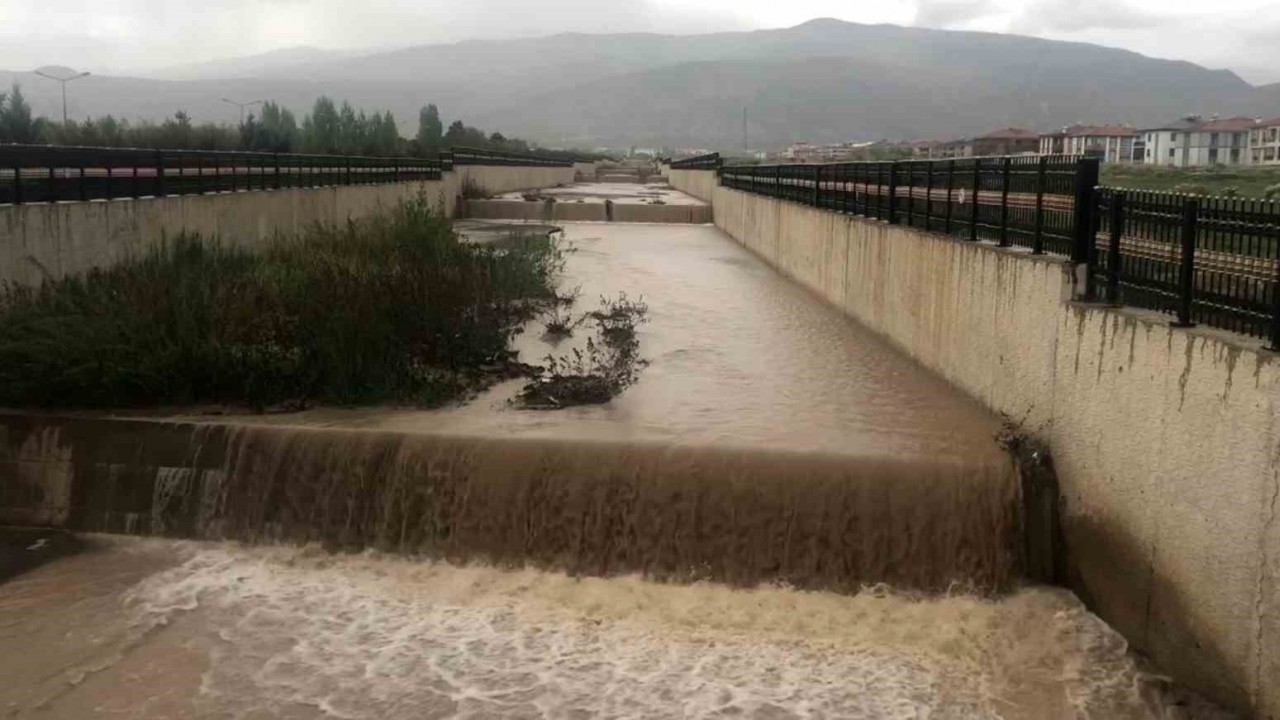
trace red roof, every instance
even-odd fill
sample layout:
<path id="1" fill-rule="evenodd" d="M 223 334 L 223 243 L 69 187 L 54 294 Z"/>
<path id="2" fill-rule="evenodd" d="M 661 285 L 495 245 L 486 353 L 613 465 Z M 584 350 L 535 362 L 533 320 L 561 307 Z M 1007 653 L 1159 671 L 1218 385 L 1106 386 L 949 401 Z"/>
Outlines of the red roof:
<path id="1" fill-rule="evenodd" d="M 1137 135 L 1138 131 L 1134 127 L 1125 125 L 1073 125 L 1064 129 L 1064 134 L 1071 136 L 1130 136 Z"/>
<path id="2" fill-rule="evenodd" d="M 1236 117 L 1232 118 L 1211 120 L 1200 123 L 1196 130 L 1221 131 L 1243 131 L 1255 128 L 1258 124 L 1256 119 L 1244 117 Z"/>
<path id="3" fill-rule="evenodd" d="M 1280 126 L 1280 116 L 1269 120 L 1261 121 L 1255 126 L 1259 128 Z"/>
<path id="4" fill-rule="evenodd" d="M 980 137 L 977 139 L 990 140 L 1011 139 L 1015 140 L 1020 139 L 1038 139 L 1040 134 L 1026 129 L 1013 127 L 1005 127 L 994 131 Z"/>

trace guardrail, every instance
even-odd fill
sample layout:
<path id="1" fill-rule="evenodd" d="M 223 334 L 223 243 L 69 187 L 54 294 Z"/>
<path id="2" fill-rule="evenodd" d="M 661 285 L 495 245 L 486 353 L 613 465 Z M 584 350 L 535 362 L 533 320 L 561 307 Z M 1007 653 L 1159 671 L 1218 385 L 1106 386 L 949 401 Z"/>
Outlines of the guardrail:
<path id="1" fill-rule="evenodd" d="M 455 147 L 441 153 L 441 159 L 445 164 L 445 169 L 450 169 L 456 165 L 522 166 L 555 167 L 573 167 L 572 162 L 531 155 L 519 154 L 464 147 Z"/>
<path id="2" fill-rule="evenodd" d="M 670 162 L 670 168 L 680 170 L 718 170 L 723 166 L 723 161 L 719 153 L 711 153 L 703 155 L 687 158 Z"/>
<path id="3" fill-rule="evenodd" d="M 437 160 L 271 153 L 16 145 L 0 145 L 0 204 L 72 201 L 292 188 L 403 182 L 442 179 L 442 164 Z"/>
<path id="4" fill-rule="evenodd" d="M 1097 189 L 1098 251 L 1093 269 L 1108 301 L 1161 311 L 1175 316 L 1175 326 L 1189 326 L 1200 323 L 1267 339 L 1272 350 L 1280 349 L 1280 204 L 1276 201 L 1210 197 L 1114 188 Z"/>
<path id="5" fill-rule="evenodd" d="M 1089 193 L 1098 181 L 1098 160 L 1067 156 L 1020 156 L 923 161 L 900 161 L 724 167 L 719 175 L 724 186 L 832 210 L 949 234 L 969 241 L 990 241 L 1002 246 L 1025 247 L 1038 254 L 1046 252 L 1067 255 L 1083 263 L 1088 257 L 1091 237 Z"/>

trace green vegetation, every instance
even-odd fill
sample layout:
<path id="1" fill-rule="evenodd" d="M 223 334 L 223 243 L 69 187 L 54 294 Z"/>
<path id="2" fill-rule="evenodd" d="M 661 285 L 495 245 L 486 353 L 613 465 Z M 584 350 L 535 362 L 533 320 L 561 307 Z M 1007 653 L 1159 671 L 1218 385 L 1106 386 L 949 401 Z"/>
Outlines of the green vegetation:
<path id="1" fill-rule="evenodd" d="M 515 400 L 516 404 L 525 408 L 551 410 L 580 405 L 605 403 L 624 391 L 638 380 L 640 372 L 649 363 L 640 357 L 637 327 L 647 321 L 648 306 L 642 300 L 632 301 L 623 293 L 613 300 L 601 297 L 599 310 L 587 313 L 576 321 L 571 320 L 569 315 L 551 312 L 547 324 L 548 336 L 562 338 L 571 335 L 574 328 L 585 322 L 594 323 L 595 334 L 586 341 L 585 348 L 573 348 L 568 355 L 546 357 L 547 366 L 524 386 Z"/>
<path id="2" fill-rule="evenodd" d="M 1280 166 L 1260 167 L 1229 167 L 1221 166 L 1198 168 L 1175 168 L 1109 163 L 1102 166 L 1101 183 L 1107 186 L 1217 196 L 1235 196 L 1247 198 L 1280 198 Z"/>
<path id="3" fill-rule="evenodd" d="M 460 398 L 496 379 L 522 372 L 508 348 L 510 337 L 557 298 L 553 287 L 564 260 L 554 241 L 546 236 L 515 237 L 498 249 L 459 242 L 447 220 L 434 215 L 422 199 L 400 205 L 391 212 L 338 227 L 316 227 L 300 237 L 279 239 L 257 254 L 192 237 L 180 237 L 144 257 L 83 276 L 47 281 L 38 289 L 0 286 L 0 406 L 110 407 L 202 403 L 244 403 L 257 409 L 283 404 L 294 408 L 311 402 L 350 403 L 393 401 L 432 405 Z"/>

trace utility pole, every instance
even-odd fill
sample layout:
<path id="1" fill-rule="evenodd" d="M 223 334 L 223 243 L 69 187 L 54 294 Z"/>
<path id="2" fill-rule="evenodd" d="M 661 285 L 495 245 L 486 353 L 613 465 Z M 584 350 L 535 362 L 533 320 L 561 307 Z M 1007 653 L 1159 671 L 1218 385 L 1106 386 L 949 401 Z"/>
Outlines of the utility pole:
<path id="1" fill-rule="evenodd" d="M 245 108 L 264 103 L 264 100 L 255 100 L 247 102 L 239 102 L 223 97 L 222 101 L 239 108 L 239 124 L 242 128 L 244 124 L 244 114 Z"/>
<path id="2" fill-rule="evenodd" d="M 46 73 L 41 70 L 37 69 L 34 74 L 59 82 L 61 86 L 62 104 L 63 125 L 64 129 L 68 124 L 66 85 L 67 83 L 90 75 L 90 72 L 82 72 L 66 77 L 60 77 Z"/>

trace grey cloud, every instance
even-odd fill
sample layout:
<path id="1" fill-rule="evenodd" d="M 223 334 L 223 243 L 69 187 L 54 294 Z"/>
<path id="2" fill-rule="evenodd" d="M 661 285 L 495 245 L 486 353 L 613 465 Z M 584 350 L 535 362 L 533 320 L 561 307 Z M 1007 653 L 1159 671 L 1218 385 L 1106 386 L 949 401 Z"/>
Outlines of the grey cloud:
<path id="1" fill-rule="evenodd" d="M 947 28 L 986 17 L 998 11 L 998 6 L 991 0 L 918 0 L 916 7 L 915 25 L 923 27 L 938 28 Z"/>
<path id="2" fill-rule="evenodd" d="M 1170 23 L 1168 17 L 1142 11 L 1119 0 L 1037 0 L 1028 5 L 1014 21 L 1013 32 L 1032 34 L 1057 32 L 1074 33 L 1095 30 L 1138 30 L 1155 28 Z"/>

